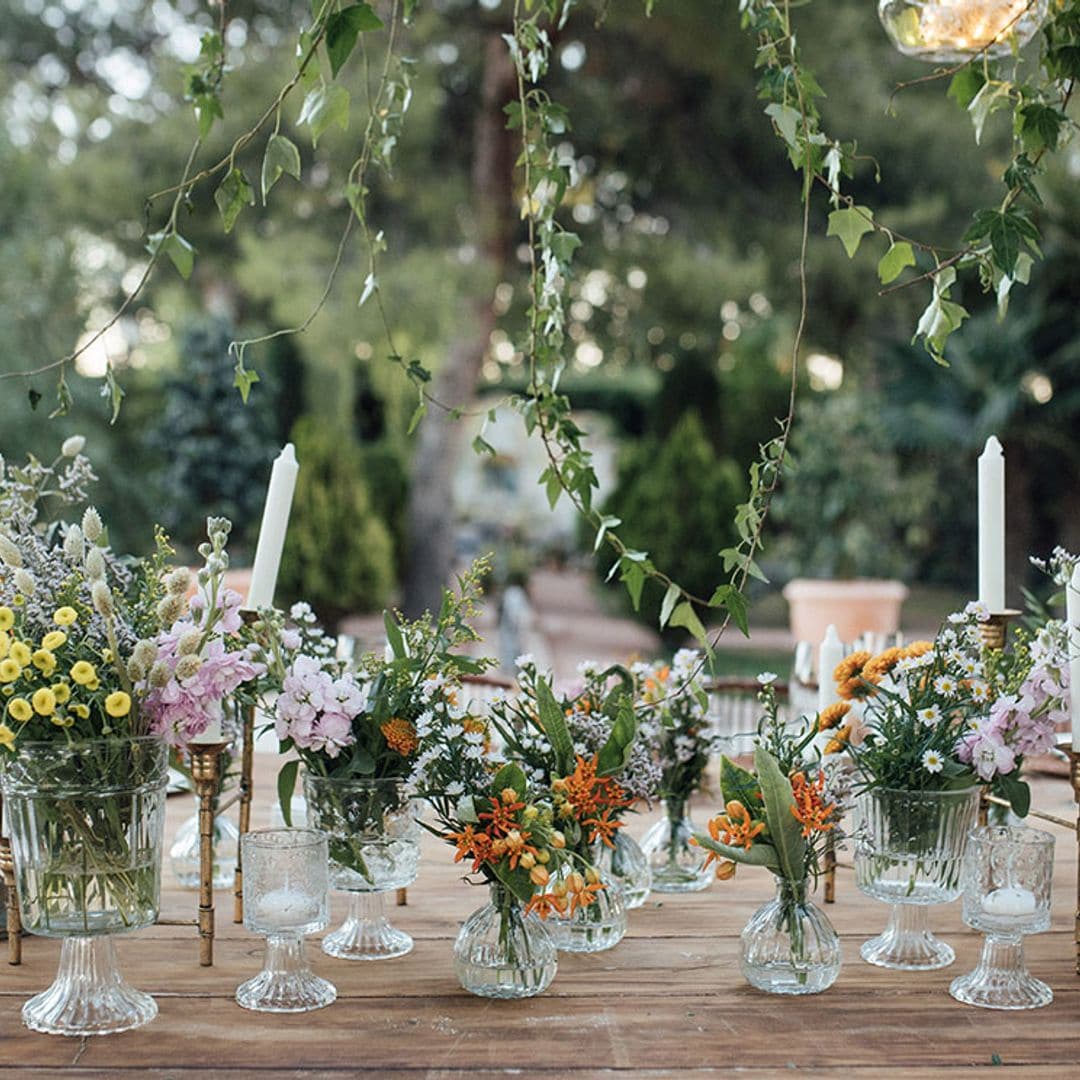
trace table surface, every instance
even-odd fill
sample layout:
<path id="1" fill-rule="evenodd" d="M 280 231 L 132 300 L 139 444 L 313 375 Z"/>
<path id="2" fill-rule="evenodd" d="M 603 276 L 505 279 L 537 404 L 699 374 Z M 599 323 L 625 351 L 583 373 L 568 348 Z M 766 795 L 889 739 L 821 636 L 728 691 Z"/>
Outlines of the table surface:
<path id="1" fill-rule="evenodd" d="M 460 923 L 487 895 L 464 884 L 447 848 L 427 838 L 419 880 L 409 891 L 408 907 L 390 909 L 394 922 L 416 939 L 414 951 L 401 959 L 376 963 L 334 960 L 309 943 L 313 968 L 337 985 L 338 1000 L 327 1009 L 300 1015 L 259 1014 L 240 1009 L 232 999 L 237 985 L 259 971 L 263 942 L 232 922 L 231 894 L 219 893 L 215 966 L 200 968 L 195 927 L 159 926 L 117 940 L 122 968 L 130 983 L 155 995 L 161 1012 L 142 1030 L 82 1040 L 31 1033 L 19 1022 L 22 1001 L 52 982 L 59 945 L 43 938 L 26 938 L 22 967 L 0 966 L 0 1077 L 84 1076 L 316 1077 L 449 1078 L 480 1080 L 506 1076 L 585 1080 L 750 1074 L 873 1077 L 940 1076 L 953 1069 L 971 1077 L 999 1062 L 1032 1077 L 1080 1077 L 1080 979 L 1074 970 L 1073 911 L 1076 892 L 1076 844 L 1064 829 L 1058 829 L 1053 929 L 1026 940 L 1029 965 L 1056 993 L 1051 1006 L 1030 1012 L 995 1012 L 962 1006 L 947 995 L 949 981 L 975 964 L 982 938 L 961 923 L 959 903 L 931 909 L 931 926 L 957 948 L 956 964 L 939 972 L 899 973 L 872 967 L 859 960 L 859 944 L 884 926 L 887 909 L 857 892 L 849 869 L 838 871 L 838 901 L 825 909 L 842 937 L 844 966 L 836 985 L 824 994 L 790 999 L 756 992 L 745 983 L 738 969 L 738 934 L 754 909 L 772 895 L 770 874 L 743 866 L 735 879 L 692 895 L 657 895 L 631 914 L 629 934 L 615 950 L 590 956 L 560 954 L 558 977 L 544 996 L 520 1002 L 489 1001 L 464 993 L 454 978 L 450 948 Z M 1043 780 L 1035 784 L 1035 805 L 1069 819 L 1075 811 L 1066 782 Z M 268 824 L 274 762 L 258 755 L 254 825 Z M 195 918 L 196 895 L 167 884 L 162 900 L 162 918 Z M 190 795 L 169 798 L 168 837 L 194 809 Z M 630 828 L 639 837 L 649 820 L 640 818 Z M 344 898 L 337 896 L 333 911 L 342 917 Z M 701 806 L 695 816 L 703 824 L 709 808 Z"/>

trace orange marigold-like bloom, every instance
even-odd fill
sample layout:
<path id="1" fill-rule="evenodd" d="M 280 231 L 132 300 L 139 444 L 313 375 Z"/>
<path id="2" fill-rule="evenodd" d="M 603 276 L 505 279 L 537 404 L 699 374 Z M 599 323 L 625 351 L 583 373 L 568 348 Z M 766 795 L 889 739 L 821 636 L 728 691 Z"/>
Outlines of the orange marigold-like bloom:
<path id="1" fill-rule="evenodd" d="M 415 727 L 410 721 L 400 718 L 392 718 L 380 726 L 380 730 L 389 747 L 403 756 L 408 756 L 414 752 L 419 744 Z"/>
<path id="2" fill-rule="evenodd" d="M 824 774 L 820 772 L 815 781 L 808 781 L 806 774 L 800 771 L 793 774 L 791 780 L 795 804 L 790 807 L 792 814 L 802 826 L 802 837 L 807 838 L 814 832 L 828 832 L 836 826 L 836 820 L 829 820 L 835 812 L 837 806 L 833 803 L 826 804 L 824 800 Z"/>
<path id="3" fill-rule="evenodd" d="M 837 665 L 833 673 L 833 679 L 837 687 L 837 693 L 840 698 L 847 700 L 867 696 L 870 691 L 860 677 L 864 666 L 871 658 L 871 653 L 866 650 L 861 650 L 848 656 Z"/>
<path id="4" fill-rule="evenodd" d="M 846 747 L 851 738 L 852 730 L 851 725 L 844 725 L 835 731 L 833 736 L 826 745 L 824 749 L 824 754 L 830 754 L 842 752 Z"/>
<path id="5" fill-rule="evenodd" d="M 934 646 L 933 642 L 925 640 L 921 640 L 912 643 L 902 649 L 902 658 L 917 658 L 922 656 L 933 650 Z"/>
<path id="6" fill-rule="evenodd" d="M 830 730 L 836 727 L 840 722 L 850 711 L 852 706 L 847 702 L 836 702 L 820 712 L 817 724 L 817 731 L 823 731 Z"/>
<path id="7" fill-rule="evenodd" d="M 864 666 L 862 672 L 862 679 L 877 684 L 888 674 L 904 655 L 904 650 L 900 647 L 891 647 L 874 656 Z"/>

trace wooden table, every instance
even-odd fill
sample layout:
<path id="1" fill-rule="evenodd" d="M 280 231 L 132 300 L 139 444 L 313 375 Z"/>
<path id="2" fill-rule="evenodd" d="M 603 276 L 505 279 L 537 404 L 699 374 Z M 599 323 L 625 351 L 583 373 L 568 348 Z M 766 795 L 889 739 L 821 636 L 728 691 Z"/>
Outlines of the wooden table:
<path id="1" fill-rule="evenodd" d="M 18 1013 L 25 999 L 50 983 L 56 970 L 57 943 L 28 937 L 21 968 L 0 967 L 0 1075 L 31 1079 L 56 1075 L 101 1078 L 145 1076 L 454 1078 L 481 1080 L 505 1076 L 584 1080 L 730 1075 L 787 1076 L 794 1067 L 813 1076 L 885 1077 L 978 1075 L 997 1058 L 1026 1077 L 1080 1077 L 1080 978 L 1075 975 L 1072 925 L 1077 846 L 1065 831 L 1058 832 L 1054 930 L 1027 940 L 1029 967 L 1055 989 L 1055 1002 L 1045 1009 L 1015 1014 L 966 1008 L 947 996 L 949 980 L 972 967 L 983 939 L 962 925 L 958 903 L 933 910 L 930 922 L 957 948 L 957 963 L 942 972 L 904 974 L 871 967 L 858 958 L 859 943 L 883 927 L 887 908 L 858 894 L 849 870 L 838 873 L 838 903 L 826 909 L 842 937 L 845 967 L 831 991 L 808 998 L 782 998 L 755 992 L 738 971 L 738 934 L 754 909 L 771 895 L 770 874 L 743 866 L 734 880 L 692 896 L 654 896 L 631 916 L 629 936 L 614 950 L 594 956 L 561 955 L 556 981 L 544 996 L 523 1002 L 492 1002 L 461 991 L 452 970 L 451 947 L 460 921 L 486 897 L 462 882 L 445 846 L 426 840 L 420 879 L 409 892 L 409 907 L 395 909 L 396 922 L 417 940 L 413 953 L 398 960 L 370 963 L 333 960 L 309 943 L 314 969 L 337 984 L 339 1000 L 326 1010 L 296 1016 L 249 1013 L 233 1003 L 235 987 L 260 969 L 262 942 L 231 922 L 231 897 L 219 893 L 216 965 L 200 968 L 195 928 L 158 927 L 117 940 L 124 973 L 133 984 L 156 995 L 161 1014 L 140 1031 L 83 1040 L 38 1035 L 22 1027 Z M 1073 810 L 1067 783 L 1037 785 L 1036 804 L 1069 817 Z M 163 917 L 194 917 L 196 895 L 169 886 L 163 898 Z M 255 825 L 267 824 L 273 763 L 258 762 Z M 190 796 L 169 799 L 169 833 L 193 810 Z M 633 822 L 639 836 L 646 821 Z"/>

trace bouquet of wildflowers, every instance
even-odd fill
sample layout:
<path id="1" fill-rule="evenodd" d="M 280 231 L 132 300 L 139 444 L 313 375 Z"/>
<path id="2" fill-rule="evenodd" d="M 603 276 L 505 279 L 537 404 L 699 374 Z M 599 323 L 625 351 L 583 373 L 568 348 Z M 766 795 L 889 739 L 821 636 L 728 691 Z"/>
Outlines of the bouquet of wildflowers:
<path id="1" fill-rule="evenodd" d="M 984 647 L 980 626 L 989 613 L 975 602 L 963 612 L 948 616 L 934 642 L 918 642 L 879 653 L 857 652 L 846 658 L 834 671 L 840 701 L 822 711 L 817 721 L 828 753 L 848 752 L 865 788 L 936 791 L 969 787 L 979 782 L 989 784 L 1021 817 L 1027 812 L 1031 795 L 1018 773 L 1025 754 L 1046 752 L 1054 745 L 1054 726 L 1067 715 L 1068 671 L 1065 627 L 1051 622 L 1034 635 L 1020 630 L 1010 651 Z"/>

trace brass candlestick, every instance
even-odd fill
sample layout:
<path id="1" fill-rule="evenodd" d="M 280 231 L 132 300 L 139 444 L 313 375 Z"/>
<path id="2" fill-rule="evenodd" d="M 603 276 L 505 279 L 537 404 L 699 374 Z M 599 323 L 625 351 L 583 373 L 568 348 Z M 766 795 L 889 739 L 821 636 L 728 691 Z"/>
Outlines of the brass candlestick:
<path id="1" fill-rule="evenodd" d="M 9 837 L 0 836 L 0 873 L 2 873 L 5 889 L 6 927 L 8 939 L 8 961 L 11 966 L 21 965 L 22 951 L 22 930 L 21 917 L 15 885 L 15 877 L 13 857 Z M 0 821 L 2 821 L 2 800 L 0 800 Z"/>
<path id="2" fill-rule="evenodd" d="M 988 619 L 979 625 L 980 636 L 984 647 L 990 649 L 1003 650 L 1005 646 L 1007 630 L 1009 620 L 1020 616 L 1022 612 L 1015 609 L 1006 609 L 999 612 L 991 613 Z"/>
<path id="3" fill-rule="evenodd" d="M 239 832 L 234 883 L 234 908 L 233 919 L 234 923 L 242 923 L 244 915 L 243 896 L 242 838 L 250 829 L 251 805 L 253 794 L 253 765 L 255 705 L 245 705 L 243 709 L 242 736 L 242 747 L 239 806 Z"/>
<path id="4" fill-rule="evenodd" d="M 230 743 L 224 740 L 219 742 L 193 743 L 189 744 L 192 778 L 199 804 L 200 870 L 198 925 L 200 941 L 200 966 L 212 966 L 214 935 L 213 856 L 215 805 L 219 791 L 221 755 Z"/>

